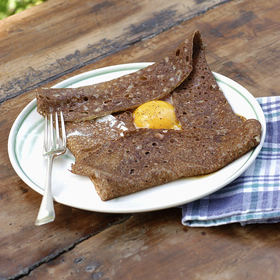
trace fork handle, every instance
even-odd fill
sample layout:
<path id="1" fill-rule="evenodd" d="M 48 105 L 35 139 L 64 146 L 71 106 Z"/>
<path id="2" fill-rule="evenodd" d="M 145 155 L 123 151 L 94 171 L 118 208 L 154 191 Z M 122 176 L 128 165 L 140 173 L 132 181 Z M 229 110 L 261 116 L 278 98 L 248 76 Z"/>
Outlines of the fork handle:
<path id="1" fill-rule="evenodd" d="M 52 184 L 52 172 L 53 160 L 54 156 L 53 155 L 49 155 L 48 157 L 47 155 L 47 172 L 46 177 L 45 188 L 43 196 L 42 201 L 37 218 L 35 224 L 36 225 L 42 225 L 51 222 L 55 219 L 55 214 L 53 200 L 52 192 L 51 188 Z"/>

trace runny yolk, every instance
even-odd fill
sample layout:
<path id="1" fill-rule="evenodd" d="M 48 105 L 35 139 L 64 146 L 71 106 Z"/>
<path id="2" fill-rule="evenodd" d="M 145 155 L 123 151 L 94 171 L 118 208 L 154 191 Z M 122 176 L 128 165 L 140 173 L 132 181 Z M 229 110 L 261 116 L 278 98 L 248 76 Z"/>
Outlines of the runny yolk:
<path id="1" fill-rule="evenodd" d="M 145 103 L 141 105 L 133 112 L 134 122 L 136 126 L 141 128 L 162 129 L 181 129 L 181 126 L 176 117 L 173 105 L 165 101 L 160 100 L 150 101 Z"/>

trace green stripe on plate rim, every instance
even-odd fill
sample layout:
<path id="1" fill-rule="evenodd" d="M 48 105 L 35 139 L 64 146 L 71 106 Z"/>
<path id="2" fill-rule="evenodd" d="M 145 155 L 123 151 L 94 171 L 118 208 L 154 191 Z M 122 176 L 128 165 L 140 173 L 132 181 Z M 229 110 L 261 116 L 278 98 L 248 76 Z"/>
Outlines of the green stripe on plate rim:
<path id="1" fill-rule="evenodd" d="M 254 107 L 251 103 L 245 95 L 244 97 L 244 94 L 237 89 L 231 85 L 227 83 L 226 82 L 221 80 L 216 76 L 215 77 L 216 81 L 226 85 L 235 91 L 245 99 L 250 106 L 254 112 L 257 119 L 259 120 L 259 117 Z"/>
<path id="2" fill-rule="evenodd" d="M 19 156 L 17 153 L 16 145 L 18 140 L 17 137 L 16 137 L 14 142 L 14 150 L 15 156 L 17 163 L 21 170 L 29 181 L 33 183 L 33 185 L 34 185 L 43 190 L 43 188 L 37 185 L 26 173 L 22 167 L 19 160 Z M 32 107 L 24 117 L 20 123 L 19 123 L 17 128 L 16 135 L 17 136 L 18 133 L 23 123 L 28 117 L 37 107 L 37 103 L 36 101 L 33 107 Z M 27 134 L 29 133 L 38 127 L 45 120 L 43 119 L 40 121 L 38 121 L 28 129 Z M 19 144 L 19 151 L 22 151 L 23 143 L 23 141 L 22 140 Z M 42 144 L 43 146 L 43 143 Z"/>

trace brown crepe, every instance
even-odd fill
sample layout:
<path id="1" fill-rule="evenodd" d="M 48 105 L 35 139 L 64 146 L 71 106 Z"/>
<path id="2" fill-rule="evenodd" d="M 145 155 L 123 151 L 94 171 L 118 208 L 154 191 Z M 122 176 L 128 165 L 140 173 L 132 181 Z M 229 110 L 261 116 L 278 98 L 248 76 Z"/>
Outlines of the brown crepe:
<path id="1" fill-rule="evenodd" d="M 72 170 L 75 173 L 83 175 L 90 176 L 94 183 L 97 192 L 102 200 L 106 200 L 125 195 L 157 185 L 175 180 L 179 178 L 207 174 L 212 172 L 218 170 L 233 161 L 258 144 L 261 127 L 257 120 L 248 120 L 235 130 L 225 135 L 217 131 L 208 136 L 207 131 L 201 131 L 197 134 L 197 130 L 190 131 L 178 130 L 163 130 L 141 129 L 128 132 L 125 136 L 120 138 L 116 141 L 109 141 L 97 150 L 88 152 L 86 157 L 74 164 Z"/>
<path id="2" fill-rule="evenodd" d="M 193 48 L 197 46 L 202 46 L 200 32 L 196 31 L 187 39 L 173 52 L 169 55 L 165 57 L 159 62 L 138 71 L 113 80 L 92 85 L 76 88 L 40 88 L 36 89 L 37 105 L 38 112 L 43 115 L 57 111 L 63 111 L 65 121 L 76 121 L 89 120 L 116 112 L 134 108 L 150 100 L 159 99 L 165 96 L 182 83 L 188 76 L 192 69 L 192 60 Z"/>
<path id="3" fill-rule="evenodd" d="M 206 62 L 203 44 L 198 30 L 191 35 L 193 45 L 187 47 L 193 51 L 187 56 L 192 65 L 181 65 L 193 71 L 172 91 L 168 93 L 171 87 L 168 81 L 173 77 L 164 80 L 160 90 L 165 89 L 163 94 L 145 96 L 139 95 L 137 100 L 142 104 L 148 100 L 168 95 L 174 105 L 176 115 L 182 126 L 182 130 L 137 129 L 134 125 L 131 110 L 123 112 L 123 107 L 110 107 L 108 112 L 106 108 L 99 114 L 114 112 L 107 120 L 101 118 L 88 121 L 66 123 L 68 147 L 77 160 L 72 167 L 72 172 L 90 177 L 101 199 L 106 200 L 136 192 L 151 187 L 175 180 L 179 178 L 207 174 L 220 169 L 258 145 L 261 135 L 261 124 L 256 120 L 243 120 L 236 115 L 216 83 L 215 79 Z M 120 89 L 122 83 L 133 85 L 133 79 L 130 75 L 114 81 L 116 88 Z M 122 92 L 118 92 L 118 97 L 125 101 L 127 90 L 123 87 Z M 125 108 L 134 108 L 134 102 L 130 99 L 126 103 Z M 158 85 L 156 75 L 150 75 L 149 84 L 153 84 L 153 79 Z M 178 48 L 174 54 L 180 56 L 184 48 Z M 70 114 L 69 119 L 77 121 L 81 116 L 76 117 Z M 134 78 L 139 82 L 139 74 L 134 74 Z M 101 87 L 112 85 L 104 82 Z M 178 67 L 175 71 L 186 72 Z M 165 63 L 170 62 L 169 58 L 164 58 Z M 90 118 L 98 116 L 90 113 Z M 148 67 L 144 72 L 151 72 Z M 70 91 L 70 99 L 74 92 Z M 145 94 L 146 87 L 142 94 Z M 94 100 L 90 100 L 93 105 Z"/>
<path id="4" fill-rule="evenodd" d="M 186 130 L 194 128 L 204 128 L 209 130 L 209 133 L 213 132 L 217 129 L 232 130 L 241 124 L 242 120 L 235 114 L 226 98 L 220 89 L 206 61 L 204 48 L 195 48 L 193 58 L 193 70 L 185 81 L 177 88 L 172 93 L 172 98 L 175 109 L 176 117 L 180 121 L 183 130 Z"/>
<path id="5" fill-rule="evenodd" d="M 98 148 L 102 145 L 107 141 L 112 141 L 124 136 L 124 132 L 128 130 L 132 131 L 136 129 L 133 123 L 133 118 L 131 112 L 126 111 L 109 117 L 108 120 L 99 119 L 97 120 L 77 122 L 67 122 L 66 125 L 67 141 L 67 145 L 69 149 L 75 157 L 78 160 L 86 155 L 87 155 L 88 151 L 92 151 Z"/>

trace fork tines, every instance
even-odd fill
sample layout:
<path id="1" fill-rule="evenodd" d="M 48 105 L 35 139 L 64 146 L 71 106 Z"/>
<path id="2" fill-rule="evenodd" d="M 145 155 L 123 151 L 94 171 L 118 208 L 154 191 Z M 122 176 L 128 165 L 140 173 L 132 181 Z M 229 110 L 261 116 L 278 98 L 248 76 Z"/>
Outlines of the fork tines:
<path id="1" fill-rule="evenodd" d="M 60 110 L 60 116 L 58 116 L 58 112 L 55 112 L 53 118 L 53 114 L 46 115 L 45 118 L 44 139 L 44 155 L 50 154 L 51 153 L 55 151 L 58 153 L 65 151 L 66 147 L 66 137 L 65 126 L 64 121 L 63 114 Z M 59 124 L 59 118 L 60 119 L 61 127 Z M 54 127 L 54 122 L 55 124 L 55 130 Z"/>

